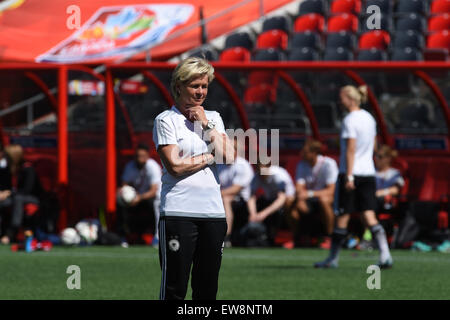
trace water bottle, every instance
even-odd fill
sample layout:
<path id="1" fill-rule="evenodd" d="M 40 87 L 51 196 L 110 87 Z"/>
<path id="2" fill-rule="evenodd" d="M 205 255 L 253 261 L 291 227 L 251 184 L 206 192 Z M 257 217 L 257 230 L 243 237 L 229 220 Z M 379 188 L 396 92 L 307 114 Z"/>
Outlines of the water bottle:
<path id="1" fill-rule="evenodd" d="M 25 238 L 25 251 L 28 253 L 33 251 L 32 245 L 33 237 L 33 232 L 30 230 L 28 230 L 24 232 Z"/>

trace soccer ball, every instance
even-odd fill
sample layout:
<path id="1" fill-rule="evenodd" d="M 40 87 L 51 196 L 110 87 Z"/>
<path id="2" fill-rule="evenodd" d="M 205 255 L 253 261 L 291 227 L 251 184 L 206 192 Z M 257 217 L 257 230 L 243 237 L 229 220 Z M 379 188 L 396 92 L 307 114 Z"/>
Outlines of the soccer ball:
<path id="1" fill-rule="evenodd" d="M 80 236 L 74 228 L 65 228 L 61 233 L 61 240 L 63 244 L 68 245 L 75 245 L 79 244 L 81 240 L 80 237 Z"/>
<path id="2" fill-rule="evenodd" d="M 120 192 L 122 197 L 123 201 L 127 204 L 131 203 L 135 198 L 137 194 L 135 189 L 133 187 L 126 185 L 123 187 L 122 187 Z"/>
<path id="3" fill-rule="evenodd" d="M 91 244 L 97 240 L 98 236 L 98 229 L 97 225 L 89 223 L 89 222 L 82 221 L 78 223 L 77 223 L 75 227 L 76 231 L 78 232 L 79 236 L 89 244 Z"/>

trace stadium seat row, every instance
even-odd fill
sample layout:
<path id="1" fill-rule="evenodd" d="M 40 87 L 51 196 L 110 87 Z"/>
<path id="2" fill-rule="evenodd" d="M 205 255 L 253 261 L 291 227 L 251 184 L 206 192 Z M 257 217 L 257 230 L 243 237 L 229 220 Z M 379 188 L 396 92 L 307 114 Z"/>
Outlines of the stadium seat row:
<path id="1" fill-rule="evenodd" d="M 381 61 L 386 60 L 401 61 L 432 60 L 447 60 L 450 49 L 450 31 L 444 31 L 428 36 L 426 43 L 422 35 L 409 31 L 395 36 L 392 40 L 389 34 L 382 31 L 372 31 L 361 36 L 357 45 L 355 34 L 344 32 L 328 34 L 324 44 L 320 35 L 310 32 L 294 34 L 289 41 L 284 37 L 274 37 L 269 39 L 264 37 L 258 38 L 257 49 L 253 51 L 250 37 L 245 33 L 237 33 L 227 38 L 234 40 L 227 42 L 235 45 L 226 47 L 219 55 L 216 50 L 204 48 L 191 54 L 193 56 L 203 56 L 211 61 L 267 61 L 281 61 L 285 60 L 296 61 L 313 61 L 317 60 L 334 61 L 349 61 L 353 60 L 366 61 Z"/>
<path id="2" fill-rule="evenodd" d="M 368 61 L 392 60 L 396 61 L 433 60 L 447 60 L 450 52 L 450 0 L 400 0 L 396 1 L 384 0 L 335 0 L 331 1 L 319 0 L 305 0 L 300 5 L 298 13 L 293 23 L 291 18 L 286 16 L 276 16 L 266 19 L 263 23 L 261 33 L 255 37 L 245 32 L 239 32 L 229 35 L 225 41 L 225 48 L 220 54 L 211 49 L 202 49 L 192 54 L 205 57 L 211 60 L 236 61 L 263 60 L 293 60 L 310 61 L 314 60 L 339 61 L 357 60 Z M 371 24 L 375 21 L 363 10 L 373 5 L 379 6 L 381 13 L 379 26 Z"/>
<path id="3" fill-rule="evenodd" d="M 396 48 L 391 51 L 382 50 L 375 48 L 363 49 L 356 52 L 343 47 L 332 47 L 328 48 L 322 53 L 312 48 L 305 47 L 293 49 L 287 54 L 283 51 L 271 48 L 258 50 L 252 56 L 246 48 L 237 47 L 224 50 L 220 56 L 220 61 L 272 61 L 315 61 L 319 60 L 330 61 L 350 61 L 354 60 L 363 61 L 384 61 L 388 60 L 397 61 L 419 61 L 424 59 L 422 52 L 415 48 L 410 47 L 402 48 Z"/>
<path id="4" fill-rule="evenodd" d="M 317 50 L 323 50 L 324 48 L 341 47 L 353 50 L 357 47 L 359 49 L 371 49 L 373 48 L 385 50 L 391 45 L 391 35 L 385 31 L 381 30 L 370 31 L 361 35 L 356 42 L 357 36 L 351 32 L 343 31 L 321 35 L 317 33 L 309 31 L 293 33 L 289 39 L 287 34 L 280 30 L 270 30 L 260 34 L 257 38 L 256 43 L 256 49 L 266 49 L 271 48 L 284 50 L 308 47 Z M 393 38 L 392 45 L 393 48 L 400 48 L 413 47 L 421 50 L 425 47 L 433 49 L 446 49 L 450 50 L 449 31 L 445 30 L 431 34 L 427 38 L 427 43 L 425 43 L 425 37 L 421 34 L 408 29 L 408 31 L 396 33 Z M 225 45 L 225 49 L 240 47 L 250 51 L 253 49 L 253 42 L 250 36 L 246 33 L 235 33 L 227 38 Z"/>
<path id="5" fill-rule="evenodd" d="M 370 6 L 376 5 L 383 14 L 394 14 L 399 15 L 407 13 L 415 13 L 423 15 L 432 15 L 444 13 L 450 13 L 450 5 L 448 0 L 400 0 L 396 1 L 388 0 L 367 0 L 363 1 L 359 0 L 334 0 L 330 1 L 318 0 L 306 0 L 300 3 L 298 14 L 300 16 L 312 13 L 324 15 L 346 13 L 357 14 L 365 14 Z"/>
<path id="6" fill-rule="evenodd" d="M 414 30 L 421 33 L 442 31 L 450 29 L 450 13 L 445 13 L 433 16 L 427 19 L 420 15 L 415 13 L 410 13 L 394 18 L 385 14 L 380 14 L 380 24 L 376 26 L 376 20 L 370 16 L 365 16 L 360 19 L 356 16 L 352 14 L 344 13 L 331 16 L 327 18 L 319 14 L 311 13 L 297 18 L 293 24 L 293 32 L 307 31 L 308 30 L 318 32 L 337 32 L 341 31 L 364 32 L 369 30 L 380 29 L 385 30 L 391 33 L 401 31 Z M 263 27 L 264 32 L 275 26 L 271 18 Z M 289 31 L 284 28 L 280 30 Z M 284 19 L 290 19 L 285 16 Z"/>
<path id="7" fill-rule="evenodd" d="M 428 0 L 398 0 L 397 10 L 393 13 L 392 6 L 393 1 L 389 0 L 366 0 L 364 10 L 361 10 L 362 7 L 361 0 L 335 0 L 331 2 L 329 11 L 325 0 L 305 0 L 300 5 L 298 15 L 294 16 L 293 31 L 314 30 L 320 32 L 324 32 L 326 27 L 328 32 L 334 32 L 342 30 L 352 31 L 357 32 L 359 27 L 361 32 L 367 31 L 367 20 L 373 21 L 373 13 L 378 12 L 373 10 L 373 5 L 380 9 L 381 19 L 381 28 L 392 33 L 395 20 L 395 31 L 403 31 L 411 29 L 423 32 L 431 32 L 449 29 L 448 13 L 450 15 L 450 7 L 449 0 L 433 0 L 430 5 Z M 292 29 L 292 22 L 289 17 L 283 16 L 281 17 L 272 17 L 266 20 L 263 25 L 263 31 L 274 29 L 278 29 L 289 33 Z M 367 12 L 367 8 L 372 9 Z"/>

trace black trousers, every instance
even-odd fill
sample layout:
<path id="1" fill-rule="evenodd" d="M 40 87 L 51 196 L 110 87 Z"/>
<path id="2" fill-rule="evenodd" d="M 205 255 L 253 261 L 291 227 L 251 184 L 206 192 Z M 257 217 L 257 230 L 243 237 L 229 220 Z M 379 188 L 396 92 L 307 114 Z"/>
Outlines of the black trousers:
<path id="1" fill-rule="evenodd" d="M 161 217 L 159 224 L 159 233 L 160 237 L 159 248 L 159 255 L 162 274 L 160 297 L 161 300 L 183 300 L 186 295 L 190 271 L 192 265 L 192 276 L 191 283 L 193 300 L 215 300 L 218 288 L 218 279 L 223 250 L 223 244 L 227 228 L 226 219 L 208 219 L 181 217 Z"/>
<path id="2" fill-rule="evenodd" d="M 24 214 L 24 208 L 25 204 L 33 203 L 34 204 L 39 205 L 40 203 L 39 199 L 33 195 L 21 194 L 17 193 L 0 202 L 0 228 L 4 229 L 1 224 L 1 216 L 5 208 L 12 207 L 11 220 L 9 225 L 6 229 L 6 235 L 13 241 L 20 227 L 24 227 L 29 228 L 34 230 L 36 222 L 36 216 L 28 217 Z"/>

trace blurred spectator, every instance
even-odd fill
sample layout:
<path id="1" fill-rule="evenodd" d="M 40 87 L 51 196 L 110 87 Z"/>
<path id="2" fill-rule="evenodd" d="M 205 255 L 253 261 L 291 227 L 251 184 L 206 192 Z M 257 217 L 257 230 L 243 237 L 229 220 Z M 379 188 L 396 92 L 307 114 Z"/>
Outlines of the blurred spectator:
<path id="1" fill-rule="evenodd" d="M 386 145 L 381 145 L 375 154 L 376 180 L 377 213 L 383 210 L 389 210 L 391 207 L 391 201 L 392 197 L 399 195 L 402 188 L 405 184 L 405 182 L 399 170 L 391 167 L 391 161 L 397 157 L 397 152 Z"/>
<path id="2" fill-rule="evenodd" d="M 10 198 L 12 188 L 11 183 L 11 174 L 7 159 L 5 155 L 5 151 L 3 145 L 0 144 L 0 236 L 3 236 L 6 231 L 5 223 L 2 223 L 7 210 L 7 208 L 11 207 L 12 203 L 11 196 Z M 2 242 L 7 239 L 2 237 Z"/>
<path id="3" fill-rule="evenodd" d="M 312 139 L 307 140 L 302 150 L 302 160 L 298 163 L 296 171 L 296 203 L 290 212 L 291 227 L 293 228 L 294 234 L 298 232 L 298 224 L 304 215 L 320 212 L 325 229 L 326 236 L 321 246 L 324 248 L 329 248 L 331 241 L 330 237 L 333 231 L 334 225 L 333 199 L 338 173 L 338 168 L 335 160 L 329 157 L 321 155 L 322 144 L 318 141 Z M 297 239 L 297 235 L 293 238 Z"/>
<path id="4" fill-rule="evenodd" d="M 24 231 L 29 230 L 34 230 L 36 219 L 36 212 L 40 203 L 39 199 L 42 189 L 37 175 L 31 164 L 24 161 L 22 146 L 13 144 L 6 147 L 5 150 L 7 157 L 7 161 L 9 165 L 11 181 L 5 181 L 6 185 L 11 182 L 11 191 L 3 201 L 4 205 L 11 207 L 11 220 L 7 228 L 6 233 L 1 239 L 2 244 L 7 244 L 15 240 L 16 235 L 19 228 L 23 227 Z"/>
<path id="5" fill-rule="evenodd" d="M 289 174 L 284 168 L 274 165 L 257 163 L 256 168 L 256 174 L 252 181 L 251 186 L 252 194 L 247 204 L 249 212 L 249 222 L 258 223 L 264 222 L 268 230 L 267 234 L 270 242 L 273 242 L 275 234 L 281 221 L 281 218 L 284 212 L 288 211 L 294 202 L 295 198 L 295 188 L 292 180 Z M 267 169 L 269 174 L 262 174 L 262 169 Z M 258 197 L 257 195 L 259 190 L 262 190 L 262 195 Z"/>
<path id="6" fill-rule="evenodd" d="M 117 200 L 117 232 L 122 238 L 122 245 L 125 247 L 129 246 L 125 238 L 133 232 L 143 233 L 148 226 L 147 225 L 152 211 L 154 214 L 155 221 L 154 236 L 152 245 L 157 247 L 159 240 L 158 233 L 159 211 L 161 180 L 161 168 L 157 162 L 149 157 L 149 147 L 145 144 L 141 143 L 136 147 L 135 158 L 127 163 L 123 172 L 121 186 L 119 189 Z M 130 186 L 135 189 L 136 195 L 132 201 L 127 204 L 121 196 L 121 189 L 125 186 Z"/>
<path id="7" fill-rule="evenodd" d="M 236 137 L 234 140 L 234 147 L 237 154 L 235 162 L 229 165 L 223 164 L 217 164 L 219 179 L 221 186 L 221 193 L 226 215 L 227 223 L 227 232 L 225 240 L 225 247 L 231 247 L 231 237 L 233 230 L 233 225 L 235 212 L 246 212 L 246 204 L 250 197 L 251 191 L 250 185 L 254 176 L 253 168 L 250 164 L 241 154 Z"/>

